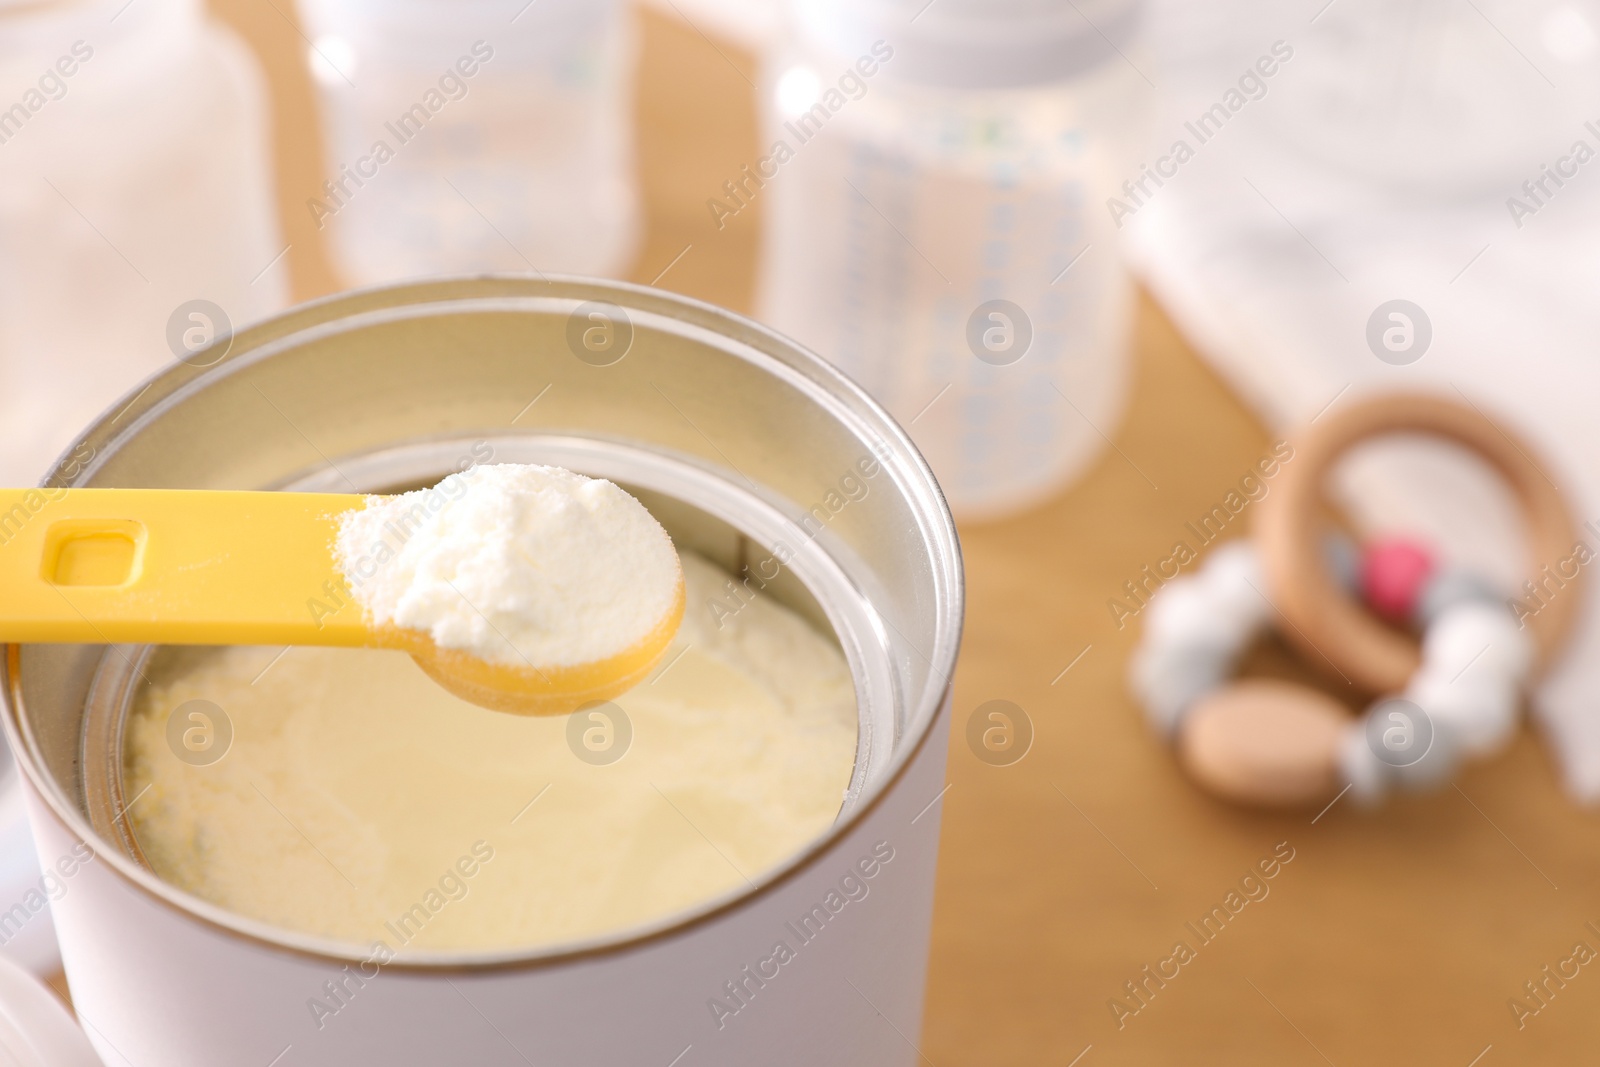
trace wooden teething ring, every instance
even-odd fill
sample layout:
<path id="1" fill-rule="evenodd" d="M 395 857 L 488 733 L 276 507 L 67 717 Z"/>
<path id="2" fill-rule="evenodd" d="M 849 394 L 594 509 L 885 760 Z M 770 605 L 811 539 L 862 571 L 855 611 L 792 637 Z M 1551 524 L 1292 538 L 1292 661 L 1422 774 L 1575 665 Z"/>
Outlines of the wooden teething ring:
<path id="1" fill-rule="evenodd" d="M 1565 500 L 1531 458 L 1531 448 L 1472 408 L 1427 394 L 1387 394 L 1348 405 L 1302 432 L 1292 461 L 1284 465 L 1272 493 L 1261 503 L 1255 531 L 1275 603 L 1289 623 L 1284 635 L 1299 647 L 1308 663 L 1330 662 L 1354 683 L 1372 693 L 1401 691 L 1418 668 L 1421 653 L 1415 640 L 1381 623 L 1345 592 L 1329 573 L 1319 543 L 1319 507 L 1324 480 L 1338 459 L 1355 445 L 1380 436 L 1399 433 L 1422 433 L 1456 442 L 1484 459 L 1506 480 L 1522 506 L 1533 573 L 1570 555 L 1579 537 Z M 1547 664 L 1571 628 L 1580 599 L 1576 589 L 1565 589 L 1528 619 L 1542 666 Z"/>

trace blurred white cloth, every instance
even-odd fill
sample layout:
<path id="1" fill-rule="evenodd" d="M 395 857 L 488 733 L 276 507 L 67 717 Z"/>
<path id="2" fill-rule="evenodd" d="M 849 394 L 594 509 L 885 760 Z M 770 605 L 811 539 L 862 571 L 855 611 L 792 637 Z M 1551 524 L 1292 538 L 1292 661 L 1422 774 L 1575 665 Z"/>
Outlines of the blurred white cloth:
<path id="1" fill-rule="evenodd" d="M 1580 524 L 1600 520 L 1600 361 L 1593 350 L 1600 327 L 1600 250 L 1600 100 L 1594 5 L 1529 0 L 1445 6 L 1436 0 L 1324 0 L 1286 5 L 1255 0 L 1155 0 L 1149 29 L 1166 116 L 1148 159 L 1153 165 L 1181 137 L 1195 151 L 1159 189 L 1151 183 L 1122 228 L 1136 267 L 1191 341 L 1275 427 L 1285 430 L 1368 391 L 1422 388 L 1469 401 L 1534 444 L 1549 479 L 1567 495 Z M 1397 445 L 1347 463 L 1336 489 L 1366 528 L 1416 531 L 1515 590 L 1524 576 L 1511 497 L 1475 466 L 1437 449 Z M 1562 662 L 1536 689 L 1533 705 L 1575 800 L 1600 804 L 1600 600 L 1589 587 L 1577 632 Z M 1421 306 L 1433 328 L 1426 353 L 1406 366 L 1381 361 L 1367 343 L 1368 320 L 1380 305 L 1398 298 Z M 1294 49 L 1265 87 L 1202 145 L 1186 126 L 1218 101 L 1276 40 Z M 1548 178 L 1538 206 L 1524 189 L 1580 141 L 1597 154 L 1558 187 Z M 1515 219 L 1506 201 L 1515 196 L 1538 211 Z M 1600 552 L 1600 533 L 1582 531 L 1590 548 Z"/>

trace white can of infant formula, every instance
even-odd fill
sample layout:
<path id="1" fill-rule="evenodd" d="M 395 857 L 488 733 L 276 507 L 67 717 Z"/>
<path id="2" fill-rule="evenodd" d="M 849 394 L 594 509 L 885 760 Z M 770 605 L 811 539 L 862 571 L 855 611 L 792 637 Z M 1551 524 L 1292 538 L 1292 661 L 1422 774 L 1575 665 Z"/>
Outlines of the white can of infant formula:
<path id="1" fill-rule="evenodd" d="M 151 650 L 120 646 L 10 646 L 5 661 L 5 729 L 24 775 L 38 850 L 64 886 L 51 903 L 78 1018 L 106 1063 L 193 1065 L 427 1064 L 906 1065 L 917 1063 L 953 668 L 960 636 L 963 579 L 955 529 L 930 470 L 889 415 L 826 363 L 751 321 L 672 294 L 610 282 L 487 277 L 387 288 L 322 300 L 216 342 L 221 356 L 175 363 L 85 433 L 50 478 L 63 485 L 389 492 L 431 483 L 471 460 L 549 463 L 619 482 L 644 500 L 678 542 L 730 572 L 729 612 L 750 596 L 773 597 L 838 644 L 854 684 L 858 721 L 854 763 L 836 821 L 793 855 L 713 897 L 630 927 L 541 944 L 447 950 L 341 939 L 239 913 L 162 878 L 144 854 L 129 809 L 141 800 L 124 782 L 124 732 Z"/>

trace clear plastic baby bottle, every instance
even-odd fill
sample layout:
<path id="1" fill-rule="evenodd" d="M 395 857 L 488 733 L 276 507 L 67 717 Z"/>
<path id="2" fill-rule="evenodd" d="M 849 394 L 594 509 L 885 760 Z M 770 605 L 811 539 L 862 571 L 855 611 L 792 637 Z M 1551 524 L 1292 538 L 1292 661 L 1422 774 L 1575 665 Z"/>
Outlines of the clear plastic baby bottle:
<path id="1" fill-rule="evenodd" d="M 200 0 L 52 0 L 30 3 L 0 2 L 0 485 L 33 483 L 83 426 L 142 378 L 188 352 L 183 335 L 224 331 L 280 309 L 287 299 L 286 256 L 275 213 L 264 85 L 254 58 L 233 34 L 205 16 Z"/>
<path id="2" fill-rule="evenodd" d="M 1139 0 L 1070 3 L 1030 0 L 795 0 L 788 39 L 768 62 L 763 155 L 728 182 L 708 208 L 719 222 L 760 200 L 769 220 L 759 291 L 760 316 L 839 364 L 908 424 L 959 515 L 982 518 L 1018 510 L 1058 490 L 1086 466 L 1116 427 L 1126 388 L 1131 292 L 1105 203 L 1138 147 L 1149 89 L 1130 57 Z"/>
<path id="3" fill-rule="evenodd" d="M 632 156 L 631 89 L 633 46 L 629 10 L 616 0 L 299 0 L 312 43 L 310 57 L 322 101 L 328 175 L 321 194 L 305 207 L 330 236 L 334 254 L 349 282 L 362 285 L 431 274 L 492 269 L 616 275 L 628 268 L 640 236 L 640 207 Z"/>

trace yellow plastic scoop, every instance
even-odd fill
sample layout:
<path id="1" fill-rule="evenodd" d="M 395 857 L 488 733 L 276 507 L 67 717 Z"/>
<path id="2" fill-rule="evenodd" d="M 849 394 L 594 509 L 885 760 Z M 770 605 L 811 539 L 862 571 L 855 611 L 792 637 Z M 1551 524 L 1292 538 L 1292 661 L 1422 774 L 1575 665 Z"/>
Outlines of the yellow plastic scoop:
<path id="1" fill-rule="evenodd" d="M 555 666 L 525 661 L 511 665 L 489 661 L 468 652 L 438 647 L 427 633 L 393 626 L 371 627 L 333 556 L 341 515 L 366 503 L 359 495 L 262 492 L 60 488 L 0 491 L 0 643 L 148 643 L 207 645 L 311 645 L 390 648 L 406 651 L 440 684 L 472 703 L 523 714 L 563 714 L 588 702 L 612 698 L 641 681 L 661 658 L 681 622 L 685 598 L 680 577 L 675 604 L 645 638 L 593 662 Z"/>

